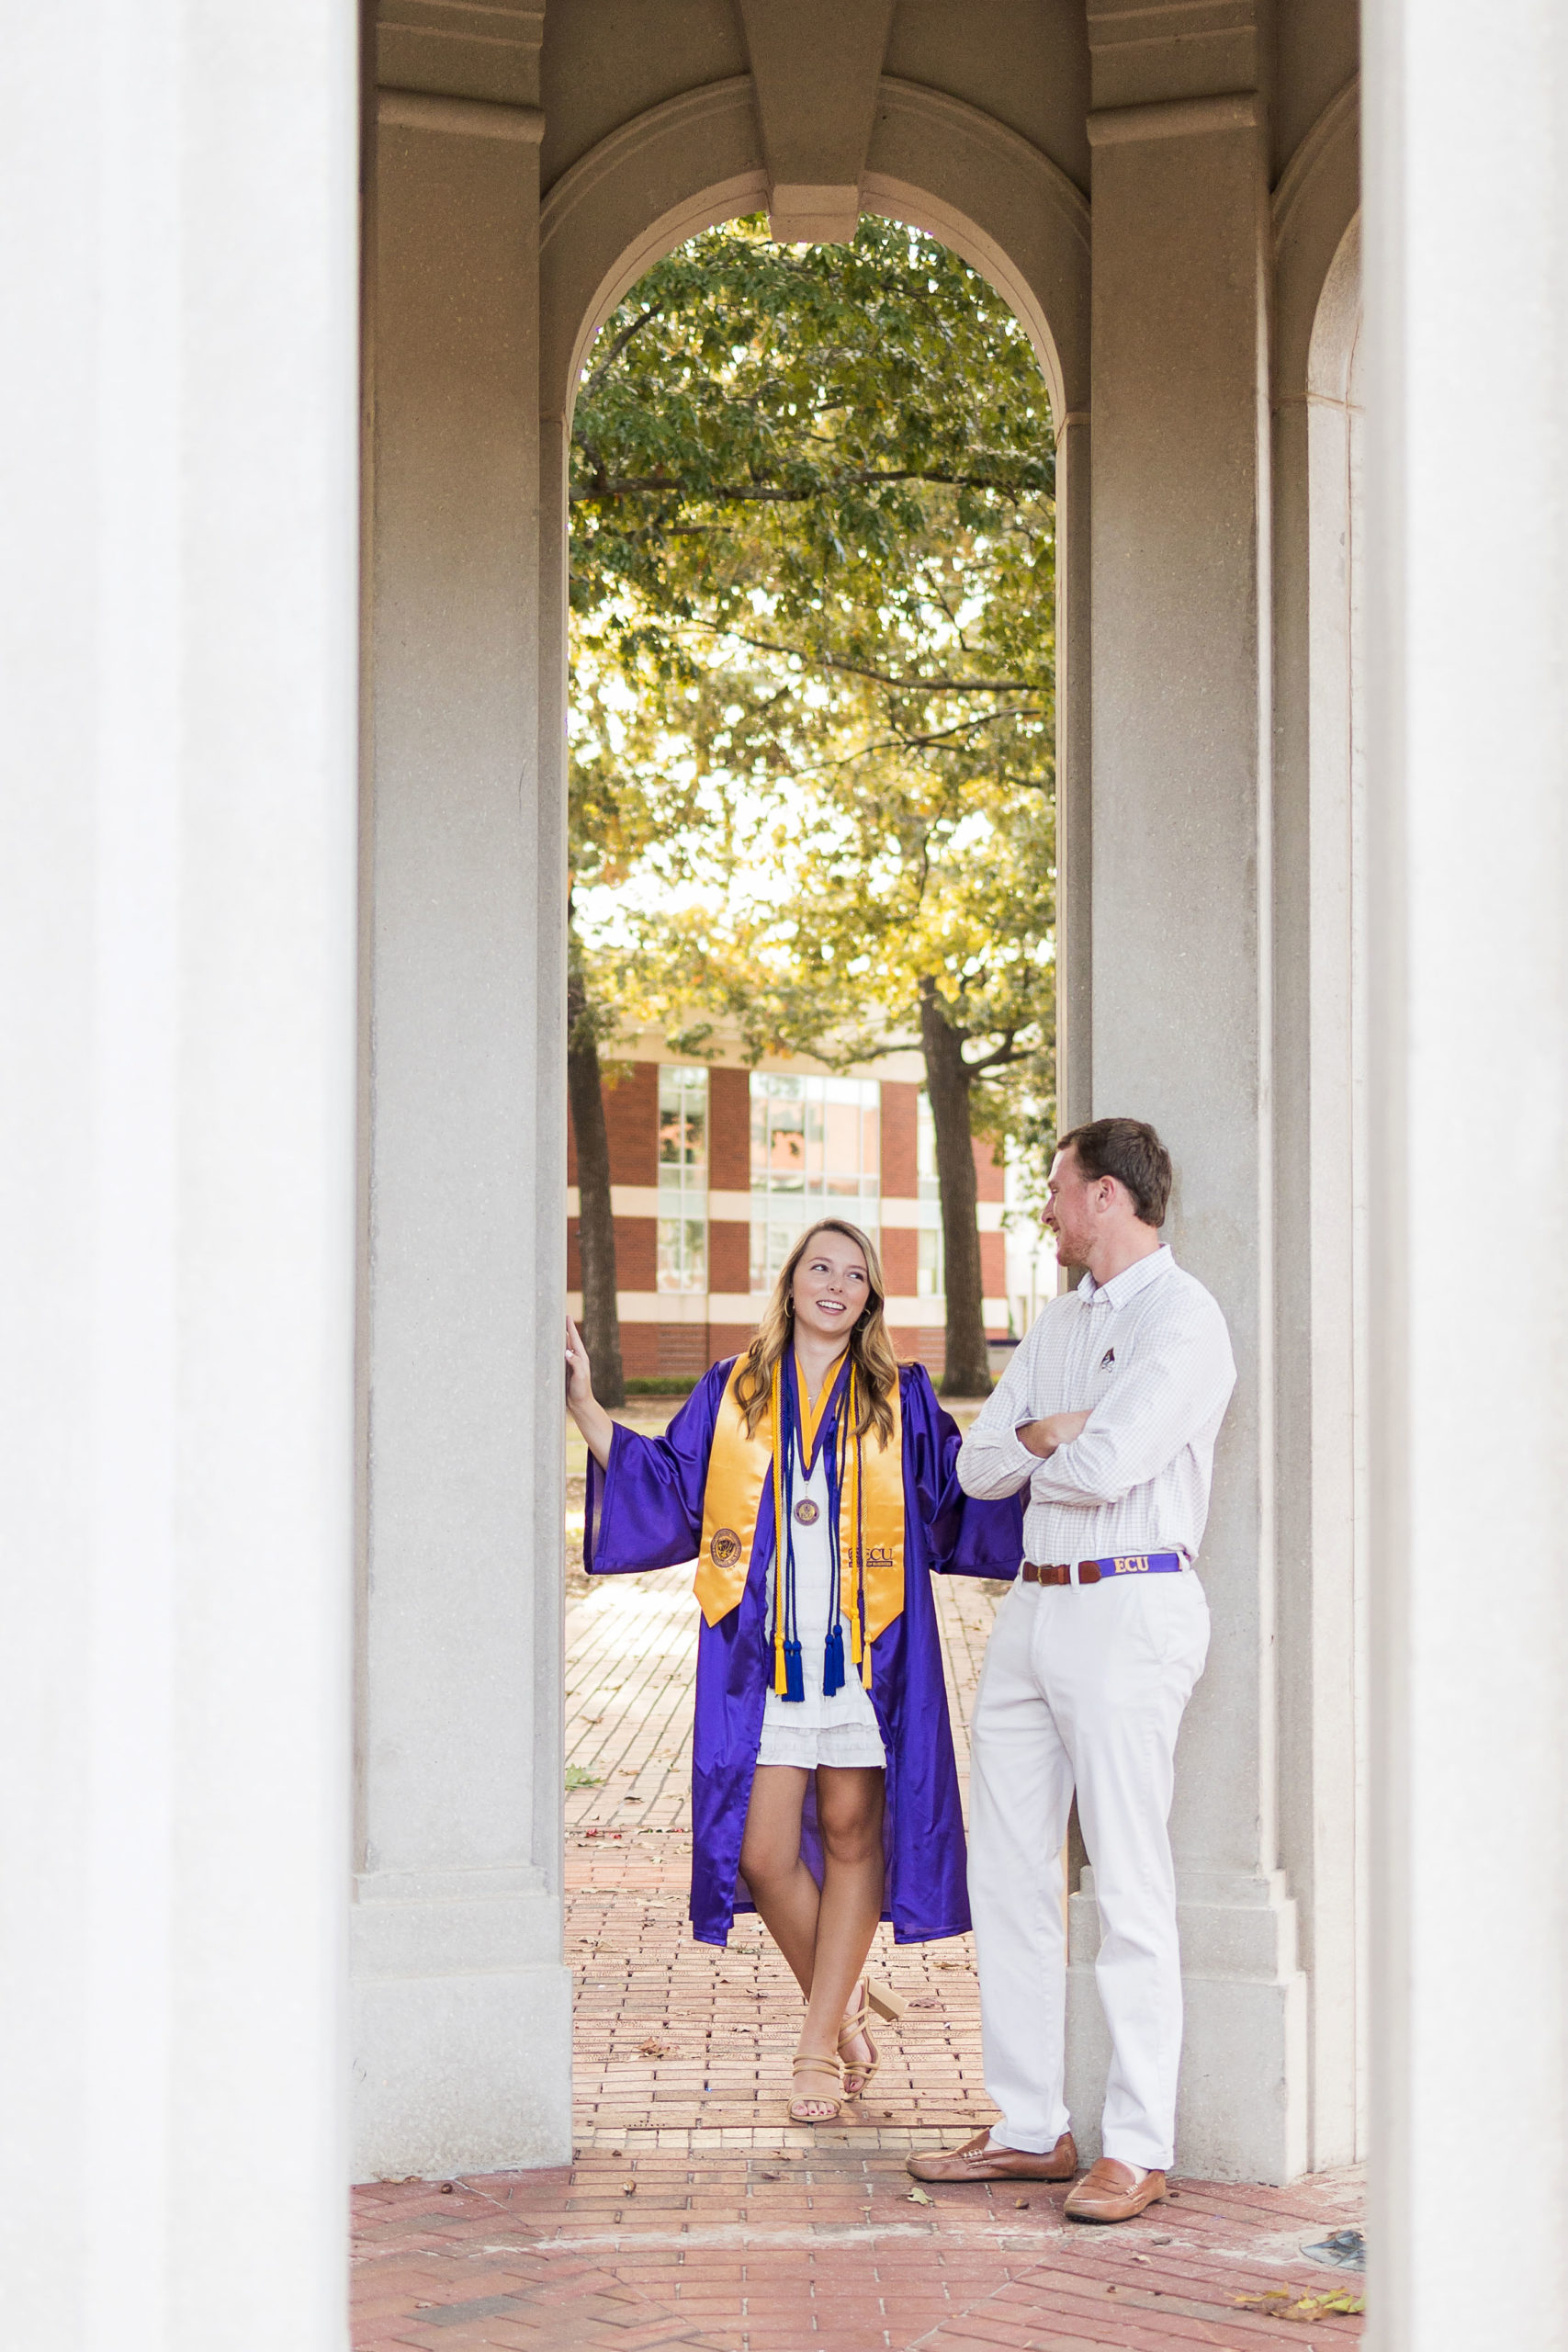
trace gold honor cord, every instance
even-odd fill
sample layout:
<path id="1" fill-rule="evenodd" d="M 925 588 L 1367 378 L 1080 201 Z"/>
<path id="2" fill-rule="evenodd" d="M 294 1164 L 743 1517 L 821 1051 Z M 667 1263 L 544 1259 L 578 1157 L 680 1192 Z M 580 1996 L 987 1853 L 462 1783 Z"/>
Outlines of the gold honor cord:
<path id="1" fill-rule="evenodd" d="M 807 1396 L 805 1374 L 795 1355 L 795 1365 L 801 1431 L 803 1467 L 808 1475 L 814 1463 L 818 1435 L 843 1368 L 843 1358 L 835 1359 L 813 1408 Z M 849 1374 L 852 1384 L 854 1377 L 852 1364 Z"/>
<path id="2" fill-rule="evenodd" d="M 860 1669 L 863 1687 L 870 1690 L 872 1676 L 871 1644 L 863 1638 L 864 1534 L 862 1506 L 863 1461 L 862 1438 L 858 1427 L 856 1370 L 851 1365 L 840 1439 L 840 1613 L 849 1622 L 852 1662 Z"/>
<path id="3" fill-rule="evenodd" d="M 781 1363 L 775 1363 L 772 1376 L 769 1416 L 772 1454 L 772 1478 L 774 1506 L 774 1657 L 773 1690 L 776 1696 L 785 1696 L 787 1689 L 784 1569 L 787 1544 L 782 1432 L 782 1394 Z"/>

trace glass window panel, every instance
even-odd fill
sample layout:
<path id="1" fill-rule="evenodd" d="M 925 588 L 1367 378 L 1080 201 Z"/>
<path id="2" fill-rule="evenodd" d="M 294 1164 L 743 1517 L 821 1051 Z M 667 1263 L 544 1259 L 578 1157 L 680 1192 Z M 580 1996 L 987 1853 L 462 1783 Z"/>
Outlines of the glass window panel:
<path id="1" fill-rule="evenodd" d="M 705 1289 L 705 1142 L 708 1072 L 704 1066 L 662 1065 L 659 1076 L 658 1185 L 664 1202 L 674 1214 L 659 1220 L 656 1280 L 660 1291 L 686 1291 Z M 705 1215 L 695 1218 L 679 1212 L 701 1207 Z"/>
<path id="2" fill-rule="evenodd" d="M 944 1282 L 943 1237 L 940 1227 L 921 1227 L 918 1235 L 917 1295 L 936 1296 L 942 1295 Z"/>
<path id="3" fill-rule="evenodd" d="M 770 1105 L 768 1174 L 770 1189 L 795 1192 L 804 1189 L 806 1172 L 805 1104 L 799 1102 L 774 1102 Z"/>
<path id="4" fill-rule="evenodd" d="M 875 1202 L 879 1192 L 880 1146 L 880 1082 L 817 1075 L 787 1078 L 758 1073 L 751 1080 L 751 1171 L 753 1193 L 783 1205 L 780 1196 L 849 1203 Z"/>
<path id="5" fill-rule="evenodd" d="M 859 1176 L 862 1156 L 861 1113 L 859 1104 L 830 1102 L 825 1108 L 826 1170 L 829 1176 Z"/>
<path id="6" fill-rule="evenodd" d="M 660 1292 L 701 1292 L 706 1289 L 706 1223 L 703 1219 L 662 1218 L 658 1221 L 657 1263 Z"/>
<path id="7" fill-rule="evenodd" d="M 824 1169 L 825 1125 L 822 1101 L 815 1084 L 808 1080 L 805 1105 L 805 1166 L 807 1187 L 814 1190 L 819 1187 Z"/>
<path id="8" fill-rule="evenodd" d="M 941 1196 L 937 1170 L 934 1123 L 927 1092 L 922 1089 L 917 1100 L 917 1157 L 919 1198 L 934 1200 Z"/>
<path id="9" fill-rule="evenodd" d="M 658 1165 L 660 1190 L 694 1193 L 705 1191 L 708 1072 L 705 1068 L 664 1064 L 660 1071 Z"/>

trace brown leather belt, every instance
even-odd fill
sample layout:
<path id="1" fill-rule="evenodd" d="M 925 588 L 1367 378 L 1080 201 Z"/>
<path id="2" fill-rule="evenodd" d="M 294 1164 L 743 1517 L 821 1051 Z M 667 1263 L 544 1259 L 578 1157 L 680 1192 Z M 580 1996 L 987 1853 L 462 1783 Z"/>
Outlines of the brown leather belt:
<path id="1" fill-rule="evenodd" d="M 1077 1562 L 1077 1584 L 1093 1585 L 1111 1577 L 1136 1574 L 1180 1572 L 1186 1565 L 1181 1554 L 1165 1551 Z M 1042 1565 L 1024 1560 L 1020 1570 L 1021 1581 L 1051 1587 L 1070 1586 L 1074 1581 L 1072 1564 Z"/>

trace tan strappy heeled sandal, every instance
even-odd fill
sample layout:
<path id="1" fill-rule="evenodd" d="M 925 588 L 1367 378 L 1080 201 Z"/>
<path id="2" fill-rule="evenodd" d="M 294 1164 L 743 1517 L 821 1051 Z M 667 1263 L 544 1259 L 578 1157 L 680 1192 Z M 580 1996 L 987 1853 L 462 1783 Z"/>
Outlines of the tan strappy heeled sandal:
<path id="1" fill-rule="evenodd" d="M 829 2123 L 839 2120 L 845 2096 L 843 2062 L 839 2057 L 798 2052 L 793 2062 L 793 2069 L 796 2077 L 803 2069 L 819 2072 L 831 2077 L 836 2086 L 836 2095 L 810 2094 L 798 2095 L 792 2099 L 788 2111 L 791 2121 L 805 2125 Z M 799 2111 L 807 2103 L 831 2109 L 829 2114 L 806 2114 Z"/>
<path id="2" fill-rule="evenodd" d="M 889 1986 L 869 1978 L 861 1981 L 857 2009 L 841 2023 L 838 2038 L 838 2049 L 842 2059 L 845 2043 L 863 2034 L 871 2052 L 871 2063 L 863 2074 L 856 2062 L 844 2058 L 846 2098 L 859 2098 L 867 2090 L 880 2067 L 881 2052 L 869 2029 L 869 2014 L 874 2011 L 885 2019 L 896 2021 L 905 2014 L 908 2003 Z"/>

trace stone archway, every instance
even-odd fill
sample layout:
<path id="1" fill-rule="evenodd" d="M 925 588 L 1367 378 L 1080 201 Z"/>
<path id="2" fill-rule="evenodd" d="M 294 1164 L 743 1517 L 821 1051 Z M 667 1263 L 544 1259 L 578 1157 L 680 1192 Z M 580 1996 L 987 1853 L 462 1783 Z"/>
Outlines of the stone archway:
<path id="1" fill-rule="evenodd" d="M 1089 771 L 1088 533 L 1089 288 L 1089 207 L 1080 190 L 1052 159 L 994 117 L 945 93 L 882 75 L 860 179 L 862 208 L 919 227 L 949 245 L 998 288 L 1030 334 L 1050 391 L 1057 452 L 1058 898 L 1059 1061 L 1064 1115 L 1088 1115 Z M 601 325 L 651 262 L 703 229 L 767 205 L 771 185 L 750 74 L 685 92 L 620 126 L 573 164 L 552 187 L 540 210 L 541 423 L 541 611 L 547 619 L 564 611 L 567 566 L 564 485 L 571 400 L 585 356 Z M 541 742 L 553 793 L 564 792 L 565 658 L 547 662 Z"/>
<path id="2" fill-rule="evenodd" d="M 1226 1437 L 1205 1562 L 1223 1634 L 1190 1716 L 1174 1826 L 1190 1957 L 1187 2157 L 1202 2171 L 1284 2179 L 1308 2161 L 1306 1999 L 1290 1876 L 1309 1861 L 1317 1815 L 1282 1822 L 1278 1803 L 1297 1688 L 1314 1690 L 1313 1592 L 1277 1540 L 1301 1487 L 1280 1437 L 1286 1377 L 1313 1380 L 1274 1290 L 1307 1211 L 1280 1179 L 1285 1102 L 1303 1102 L 1271 990 L 1304 952 L 1262 847 L 1276 816 L 1267 687 L 1270 472 L 1264 416 L 1269 273 L 1317 293 L 1348 207 L 1311 284 L 1313 239 L 1342 193 L 1349 107 L 1337 101 L 1279 183 L 1275 243 L 1266 233 L 1267 110 L 1247 93 L 1084 107 L 1087 64 L 1056 18 L 1038 25 L 1036 141 L 1009 121 L 1010 60 L 997 48 L 970 74 L 964 51 L 889 51 L 836 130 L 834 156 L 810 160 L 832 49 L 746 66 L 744 44 L 714 40 L 680 64 L 645 45 L 605 77 L 584 17 L 560 12 L 547 117 L 529 103 L 383 89 L 370 217 L 365 963 L 361 1764 L 356 1936 L 360 2174 L 557 2159 L 568 2145 L 570 1985 L 561 1962 L 558 1317 L 564 1302 L 564 1005 L 565 434 L 574 366 L 596 323 L 657 250 L 746 206 L 875 203 L 942 236 L 990 275 L 1033 332 L 1059 404 L 1063 1115 L 1135 1105 L 1168 1131 L 1181 1166 L 1171 1238 L 1230 1317 L 1244 1379 Z M 1095 1910 L 1088 1883 L 1076 1895 L 1074 2101 L 1093 2103 Z M 1094 150 L 1094 677 L 1089 668 L 1089 151 Z M 1278 559 L 1282 599 L 1305 559 Z"/>

